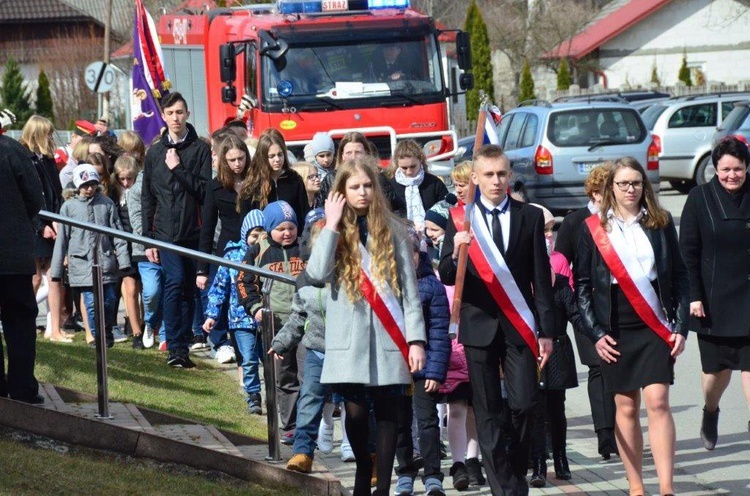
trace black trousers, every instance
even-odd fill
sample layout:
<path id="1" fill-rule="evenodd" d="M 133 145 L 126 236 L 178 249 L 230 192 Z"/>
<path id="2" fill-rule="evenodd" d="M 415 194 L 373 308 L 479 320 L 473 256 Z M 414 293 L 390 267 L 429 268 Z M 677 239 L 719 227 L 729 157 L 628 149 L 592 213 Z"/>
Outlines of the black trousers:
<path id="1" fill-rule="evenodd" d="M 422 379 L 414 382 L 414 397 L 403 396 L 399 405 L 398 428 L 398 434 L 396 452 L 396 457 L 398 464 L 396 471 L 397 476 L 407 475 L 415 479 L 420 470 L 413 465 L 413 441 L 411 432 L 413 415 L 417 417 L 418 439 L 420 452 L 424 462 L 423 471 L 423 481 L 434 477 L 442 481 L 444 476 L 441 470 L 440 447 L 440 426 L 437 411 L 437 397 L 442 396 L 435 393 L 427 393 L 424 388 L 426 380 Z"/>
<path id="2" fill-rule="evenodd" d="M 492 343 L 486 347 L 464 346 L 473 396 L 472 402 L 475 412 L 479 442 L 487 478 L 493 495 L 527 495 L 529 490 L 526 477 L 533 422 L 533 409 L 538 388 L 537 383 L 536 361 L 532 352 L 527 346 L 506 345 L 503 331 L 498 329 Z M 512 441 L 513 449 L 512 458 L 506 453 L 502 428 L 503 405 L 499 374 L 502 362 L 513 427 Z"/>
<path id="3" fill-rule="evenodd" d="M 565 414 L 565 404 L 566 394 L 565 390 L 540 390 L 537 395 L 531 453 L 532 458 L 546 459 L 548 454 L 547 445 L 547 432 L 549 432 L 553 453 L 565 453 L 567 433 L 567 420 Z"/>
<path id="4" fill-rule="evenodd" d="M 276 380 L 277 402 L 280 420 L 279 428 L 281 433 L 292 432 L 296 429 L 297 406 L 304 367 L 304 363 L 306 355 L 306 348 L 302 345 L 298 345 L 291 349 L 286 354 L 282 355 L 284 359 L 280 361 L 274 360 L 276 371 Z M 275 329 L 281 329 L 280 325 Z"/>
<path id="5" fill-rule="evenodd" d="M 615 408 L 614 395 L 605 391 L 601 371 L 601 366 L 589 366 L 588 381 L 587 388 L 595 431 L 605 428 L 614 429 L 615 425 Z"/>
<path id="6" fill-rule="evenodd" d="M 36 319 L 38 312 L 31 275 L 0 275 L 0 317 L 3 327 L 3 336 L 7 352 L 3 350 L 2 339 L 0 342 L 0 396 L 9 396 L 14 399 L 23 400 L 29 400 L 38 394 L 38 383 L 34 376 L 34 372 L 36 348 Z M 6 376 L 5 361 L 6 354 L 8 363 Z"/>

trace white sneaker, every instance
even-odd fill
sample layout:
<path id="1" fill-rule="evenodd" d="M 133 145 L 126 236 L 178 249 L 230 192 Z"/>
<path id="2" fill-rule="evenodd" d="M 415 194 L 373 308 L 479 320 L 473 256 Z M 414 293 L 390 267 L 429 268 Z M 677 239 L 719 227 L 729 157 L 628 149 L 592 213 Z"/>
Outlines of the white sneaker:
<path id="1" fill-rule="evenodd" d="M 333 441 L 334 425 L 329 425 L 331 426 L 326 425 L 324 421 L 321 421 L 319 428 L 317 442 L 317 446 L 320 452 L 325 453 L 331 453 L 333 450 Z"/>
<path id="2" fill-rule="evenodd" d="M 221 364 L 226 364 L 234 362 L 236 358 L 233 347 L 229 345 L 222 345 L 216 352 L 216 360 Z"/>
<path id="3" fill-rule="evenodd" d="M 355 456 L 352 450 L 351 445 L 347 442 L 342 442 L 340 449 L 341 453 L 341 460 L 344 462 L 351 462 L 355 461 Z"/>
<path id="4" fill-rule="evenodd" d="M 143 335 L 142 341 L 145 348 L 149 348 L 153 347 L 154 343 L 154 331 L 149 327 L 151 326 L 146 325 Z"/>

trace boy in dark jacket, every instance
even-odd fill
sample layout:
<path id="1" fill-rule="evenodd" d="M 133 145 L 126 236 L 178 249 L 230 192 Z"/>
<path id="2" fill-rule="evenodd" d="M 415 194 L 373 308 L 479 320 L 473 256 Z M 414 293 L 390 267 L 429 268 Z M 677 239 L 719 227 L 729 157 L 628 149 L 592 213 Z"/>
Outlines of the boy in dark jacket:
<path id="1" fill-rule="evenodd" d="M 414 248 L 414 259 L 418 280 L 418 287 L 423 310 L 427 339 L 425 347 L 426 355 L 426 363 L 424 369 L 414 374 L 414 392 L 412 398 L 406 397 L 406 401 L 402 402 L 399 420 L 399 437 L 397 443 L 397 454 L 398 466 L 395 471 L 398 477 L 395 495 L 412 495 L 413 485 L 418 469 L 413 462 L 412 415 L 416 413 L 420 451 L 424 462 L 423 471 L 423 483 L 427 494 L 436 496 L 445 494 L 442 486 L 443 474 L 440 468 L 440 427 L 436 406 L 441 396 L 438 392 L 440 385 L 445 381 L 450 360 L 451 342 L 448 333 L 450 317 L 449 305 L 445 289 L 434 273 L 427 253 L 420 250 L 422 242 L 416 230 L 410 229 L 410 235 Z"/>
<path id="2" fill-rule="evenodd" d="M 300 257 L 300 251 L 297 239 L 297 217 L 292 207 L 286 201 L 277 201 L 268 204 L 263 211 L 263 226 L 268 236 L 266 240 L 250 247 L 242 262 L 274 272 L 285 273 L 296 277 L 305 269 L 305 263 Z M 296 415 L 296 406 L 300 387 L 298 376 L 297 345 L 289 349 L 277 367 L 276 383 L 280 418 L 281 443 L 289 445 L 293 443 Z M 237 279 L 239 301 L 249 316 L 261 323 L 262 295 L 262 277 L 246 272 L 240 272 Z M 281 329 L 290 316 L 295 289 L 291 284 L 275 283 L 269 296 L 271 310 L 274 316 L 275 329 Z"/>

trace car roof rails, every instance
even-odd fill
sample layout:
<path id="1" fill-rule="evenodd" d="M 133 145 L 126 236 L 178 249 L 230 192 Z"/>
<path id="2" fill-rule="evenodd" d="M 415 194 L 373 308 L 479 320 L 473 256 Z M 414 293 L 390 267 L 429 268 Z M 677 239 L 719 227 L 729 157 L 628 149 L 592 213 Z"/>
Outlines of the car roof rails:
<path id="1" fill-rule="evenodd" d="M 531 99 L 520 102 L 517 106 L 517 107 L 528 106 L 542 106 L 550 108 L 552 107 L 551 103 L 549 101 L 542 99 Z"/>
<path id="2" fill-rule="evenodd" d="M 681 97 L 684 101 L 690 101 L 702 98 L 719 97 L 727 95 L 746 94 L 750 94 L 750 91 L 718 91 L 714 92 L 703 93 L 694 95 L 688 95 Z"/>

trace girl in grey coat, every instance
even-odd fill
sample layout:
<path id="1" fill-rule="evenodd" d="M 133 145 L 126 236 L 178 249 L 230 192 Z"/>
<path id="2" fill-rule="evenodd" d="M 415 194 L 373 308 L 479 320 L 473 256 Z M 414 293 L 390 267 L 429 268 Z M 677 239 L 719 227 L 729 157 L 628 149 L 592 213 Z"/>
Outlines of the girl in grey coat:
<path id="1" fill-rule="evenodd" d="M 377 495 L 389 495 L 397 433 L 397 402 L 411 383 L 411 374 L 423 368 L 425 361 L 425 330 L 410 242 L 404 227 L 388 209 L 377 176 L 378 161 L 365 159 L 341 164 L 325 207 L 326 217 L 325 226 L 313 248 L 307 268 L 307 274 L 312 284 L 331 283 L 331 291 L 326 304 L 325 357 L 320 383 L 333 384 L 333 389 L 344 397 L 346 414 L 345 426 L 356 460 L 354 496 L 369 495 L 373 462 L 367 446 L 370 405 L 374 408 L 377 430 Z M 403 327 L 382 324 L 383 313 L 376 314 L 369 302 L 374 300 L 363 276 L 363 270 L 369 269 L 370 286 L 380 295 L 386 287 L 390 289 L 403 315 Z M 368 255 L 371 260 L 369 267 L 362 260 Z"/>
<path id="2" fill-rule="evenodd" d="M 62 280 L 65 258 L 67 257 L 69 283 L 71 287 L 80 287 L 91 327 L 92 335 L 96 335 L 98 327 L 94 310 L 92 272 L 94 251 L 96 248 L 94 232 L 64 224 L 58 232 L 51 265 L 51 277 L 55 280 Z M 74 169 L 73 176 L 74 184 L 79 193 L 65 202 L 60 211 L 60 215 L 116 229 L 123 230 L 115 203 L 99 191 L 99 176 L 95 168 L 89 164 L 81 164 Z M 131 265 L 126 240 L 102 236 L 98 254 L 103 273 L 106 338 L 108 346 L 112 347 L 111 327 L 115 323 L 119 300 L 115 286 L 118 280 L 119 271 L 129 269 Z"/>

